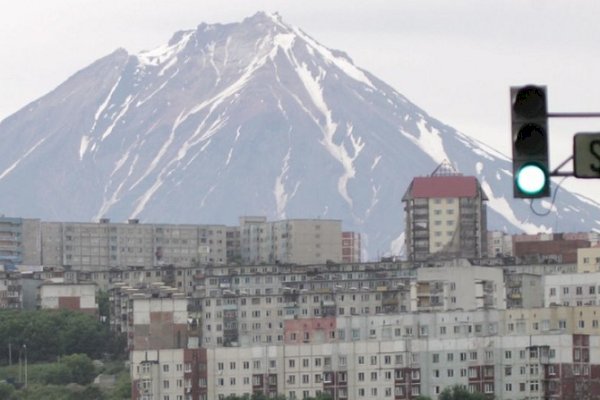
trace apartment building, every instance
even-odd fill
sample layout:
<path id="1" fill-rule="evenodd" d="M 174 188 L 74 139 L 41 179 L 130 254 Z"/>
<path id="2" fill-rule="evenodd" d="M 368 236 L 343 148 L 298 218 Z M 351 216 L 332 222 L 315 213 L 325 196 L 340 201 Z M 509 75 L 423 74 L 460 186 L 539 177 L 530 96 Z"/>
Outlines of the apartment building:
<path id="1" fill-rule="evenodd" d="M 442 311 L 456 309 L 472 310 L 482 308 L 489 308 L 506 309 L 506 293 L 502 269 L 465 265 L 440 268 L 417 268 L 417 277 L 413 285 L 416 295 L 410 295 L 414 302 L 410 309 L 414 311 L 425 311 L 430 310 Z"/>
<path id="2" fill-rule="evenodd" d="M 127 334 L 130 357 L 130 370 L 132 382 L 132 400 L 158 399 L 182 399 L 207 400 L 206 351 L 198 347 L 198 341 L 191 335 L 192 331 L 188 329 L 187 300 L 183 294 L 165 286 L 154 285 L 146 290 L 138 290 L 118 285 L 111 293 L 115 314 L 110 323 L 119 330 Z"/>
<path id="3" fill-rule="evenodd" d="M 22 289 L 21 274 L 17 271 L 11 268 L 8 268 L 0 265 L 0 309 L 18 309 L 22 308 L 23 298 Z"/>
<path id="4" fill-rule="evenodd" d="M 148 267 L 173 264 L 188 267 L 200 262 L 222 264 L 226 264 L 226 226 L 220 225 L 140 224 L 138 220 L 132 219 L 125 223 L 112 223 L 107 219 L 101 219 L 99 223 L 65 222 L 42 222 L 42 240 L 43 264 L 49 266 L 67 266 L 79 270 L 94 270 L 107 268 Z"/>
<path id="5" fill-rule="evenodd" d="M 14 265 L 18 264 L 39 265 L 41 260 L 40 247 L 40 221 L 36 219 L 29 219 L 0 216 L 0 265 Z"/>
<path id="6" fill-rule="evenodd" d="M 555 234 L 521 235 L 515 235 L 513 247 L 514 255 L 520 263 L 536 264 L 543 263 L 554 263 L 558 264 L 567 263 L 577 263 L 577 251 L 581 248 L 589 248 L 591 244 L 590 240 L 581 235 L 571 235 L 560 233 Z"/>
<path id="7" fill-rule="evenodd" d="M 78 311 L 94 315 L 98 314 L 98 305 L 96 299 L 96 294 L 97 288 L 96 284 L 90 283 L 86 284 L 80 283 L 67 283 L 61 282 L 45 281 L 39 286 L 38 291 L 39 295 L 38 302 L 40 309 L 69 310 L 74 311 Z"/>
<path id="8" fill-rule="evenodd" d="M 513 236 L 507 233 L 500 231 L 487 231 L 487 246 L 488 244 L 487 255 L 490 257 L 509 257 L 513 256 Z"/>
<path id="9" fill-rule="evenodd" d="M 342 262 L 347 263 L 360 263 L 362 259 L 361 254 L 362 254 L 361 245 L 361 237 L 360 233 L 346 231 L 348 232 L 342 232 Z"/>
<path id="10" fill-rule="evenodd" d="M 589 248 L 581 248 L 577 249 L 577 268 L 579 273 L 600 272 L 600 245 L 596 245 Z"/>
<path id="11" fill-rule="evenodd" d="M 580 330 L 580 308 L 564 308 L 527 310 L 528 315 L 513 311 L 488 310 L 409 314 L 399 314 L 391 316 L 352 316 L 338 317 L 336 323 L 326 318 L 308 319 L 305 323 L 313 327 L 320 319 L 324 325 L 335 324 L 335 330 L 324 328 L 325 335 L 299 343 L 293 339 L 283 344 L 266 344 L 241 347 L 207 347 L 207 392 L 210 398 L 223 399 L 229 395 L 242 395 L 262 392 L 270 395 L 283 394 L 290 398 L 302 398 L 328 392 L 335 399 L 413 399 L 420 395 L 435 397 L 446 387 L 461 383 L 471 391 L 502 399 L 556 399 L 577 398 L 584 395 L 600 396 L 600 363 L 600 353 L 595 346 L 600 343 L 599 329 Z M 600 309 L 596 307 L 587 314 L 600 313 Z M 527 317 L 532 317 L 531 324 L 526 324 Z"/>
<path id="12" fill-rule="evenodd" d="M 589 272 L 591 273 L 551 275 L 542 276 L 542 280 L 545 306 L 560 305 L 570 306 L 593 305 L 600 304 L 600 272 Z"/>
<path id="13" fill-rule="evenodd" d="M 409 260 L 424 260 L 434 258 L 478 258 L 485 257 L 487 253 L 487 219 L 485 202 L 487 198 L 476 178 L 472 176 L 463 176 L 452 169 L 449 164 L 443 163 L 430 176 L 414 178 L 403 197 L 406 226 L 405 230 L 407 255 Z"/>
<path id="14" fill-rule="evenodd" d="M 247 217 L 240 217 L 240 230 L 241 260 L 243 264 L 278 263 L 309 264 L 323 264 L 329 261 L 342 262 L 342 233 L 340 220 L 310 219 L 292 219 L 268 222 L 266 217 Z"/>
<path id="15" fill-rule="evenodd" d="M 544 288 L 542 284 L 542 275 L 525 272 L 513 272 L 505 271 L 506 303 L 508 308 L 533 308 L 542 307 L 544 304 L 543 297 Z"/>

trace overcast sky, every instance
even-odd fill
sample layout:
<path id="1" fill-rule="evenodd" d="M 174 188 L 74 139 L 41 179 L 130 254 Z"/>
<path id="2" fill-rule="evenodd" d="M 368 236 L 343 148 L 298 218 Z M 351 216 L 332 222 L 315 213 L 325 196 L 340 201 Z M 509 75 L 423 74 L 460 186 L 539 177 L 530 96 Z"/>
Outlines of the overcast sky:
<path id="1" fill-rule="evenodd" d="M 431 115 L 461 131 L 476 138 L 508 155 L 510 150 L 509 86 L 532 83 L 548 85 L 549 107 L 551 111 L 600 111 L 600 2 L 593 0 L 512 0 L 508 1 L 454 0 L 278 0 L 50 0 L 4 1 L 0 18 L 0 120 L 51 90 L 75 72 L 121 46 L 132 54 L 165 43 L 175 31 L 194 28 L 202 22 L 223 23 L 238 21 L 259 11 L 279 12 L 286 23 L 298 26 L 327 47 L 343 50 L 353 59 L 356 65 L 369 71 L 388 83 Z M 600 119 L 551 121 L 551 161 L 554 167 L 571 154 L 572 136 L 577 131 L 600 131 Z M 600 200 L 600 180 L 583 181 L 569 178 L 566 186 Z"/>

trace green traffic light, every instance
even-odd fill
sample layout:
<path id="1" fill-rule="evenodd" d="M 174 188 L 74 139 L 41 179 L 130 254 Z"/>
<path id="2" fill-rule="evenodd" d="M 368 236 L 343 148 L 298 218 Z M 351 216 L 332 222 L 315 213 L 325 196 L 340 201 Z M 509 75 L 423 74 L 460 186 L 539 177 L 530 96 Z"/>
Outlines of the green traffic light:
<path id="1" fill-rule="evenodd" d="M 530 163 L 522 166 L 518 171 L 515 178 L 516 185 L 519 190 L 525 194 L 533 196 L 542 192 L 546 188 L 547 174 L 544 168 L 538 164 L 534 163 Z"/>

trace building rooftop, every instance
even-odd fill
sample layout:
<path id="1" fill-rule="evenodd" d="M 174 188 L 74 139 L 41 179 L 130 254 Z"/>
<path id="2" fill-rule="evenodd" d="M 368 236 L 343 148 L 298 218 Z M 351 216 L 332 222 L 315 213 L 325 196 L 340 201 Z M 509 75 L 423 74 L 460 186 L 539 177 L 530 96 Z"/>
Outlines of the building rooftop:
<path id="1" fill-rule="evenodd" d="M 413 179 L 409 192 L 412 198 L 445 198 L 468 197 L 476 197 L 477 193 L 477 179 L 472 176 L 461 176 L 455 175 L 453 176 L 440 176 L 418 177 Z"/>

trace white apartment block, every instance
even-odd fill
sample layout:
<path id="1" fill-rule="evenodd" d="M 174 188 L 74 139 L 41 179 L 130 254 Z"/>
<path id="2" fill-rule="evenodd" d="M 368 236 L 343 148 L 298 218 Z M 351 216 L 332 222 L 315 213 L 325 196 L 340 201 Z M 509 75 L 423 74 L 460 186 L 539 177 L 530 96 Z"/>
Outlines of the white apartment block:
<path id="1" fill-rule="evenodd" d="M 336 340 L 331 342 L 248 346 L 242 347 L 215 347 L 207 349 L 207 390 L 209 398 L 222 399 L 231 394 L 240 395 L 262 392 L 273 395 L 279 393 L 299 399 L 325 392 L 332 394 L 334 399 L 411 399 L 421 394 L 435 398 L 446 387 L 462 383 L 470 390 L 507 400 L 576 398 L 591 389 L 590 382 L 596 382 L 593 374 L 600 368 L 600 340 L 598 328 L 581 333 L 576 326 L 569 324 L 559 329 L 562 319 L 551 320 L 546 331 L 536 330 L 534 325 L 524 326 L 522 332 L 513 330 L 515 313 L 496 310 L 483 310 L 472 312 L 429 313 L 366 317 L 341 317 L 337 319 Z M 546 309 L 532 309 L 530 313 L 550 318 L 551 312 Z M 577 309 L 562 308 L 561 314 L 575 317 Z"/>
<path id="2" fill-rule="evenodd" d="M 417 268 L 417 280 L 412 283 L 411 294 L 411 310 L 418 311 L 434 310 L 441 311 L 457 309 L 472 310 L 482 308 L 489 308 L 506 309 L 506 295 L 503 272 L 501 268 L 494 268 L 465 265 L 440 268 Z"/>
<path id="3" fill-rule="evenodd" d="M 600 272 L 589 272 L 591 273 L 549 275 L 543 276 L 542 279 L 544 290 L 544 305 L 547 307 L 555 305 L 575 306 L 600 304 Z"/>

